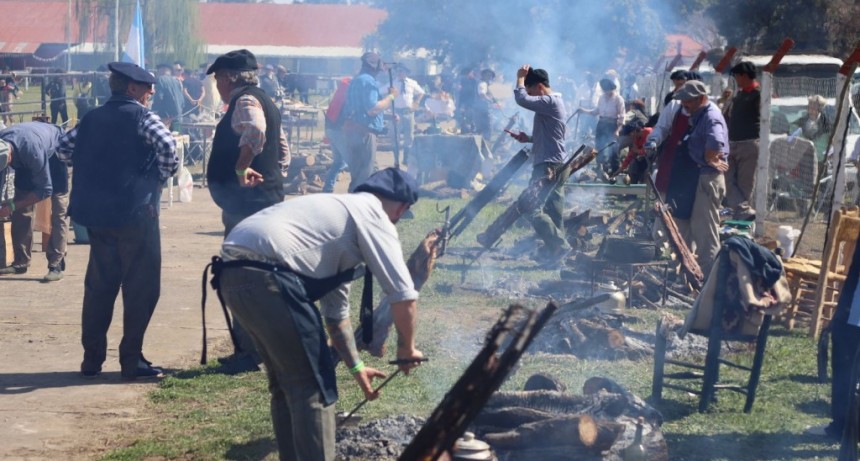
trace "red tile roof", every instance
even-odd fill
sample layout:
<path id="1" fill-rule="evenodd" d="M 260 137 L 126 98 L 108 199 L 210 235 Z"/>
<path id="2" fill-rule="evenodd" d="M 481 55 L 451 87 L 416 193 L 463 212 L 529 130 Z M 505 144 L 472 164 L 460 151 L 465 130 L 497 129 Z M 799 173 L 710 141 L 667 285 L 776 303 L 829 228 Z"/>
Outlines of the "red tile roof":
<path id="1" fill-rule="evenodd" d="M 377 27 L 386 17 L 385 11 L 362 5 L 248 4 L 226 3 L 201 3 L 200 8 L 200 22 L 202 34 L 208 45 L 238 45 L 247 46 L 264 45 L 298 47 L 362 47 L 362 39 L 375 31 Z"/>
<path id="2" fill-rule="evenodd" d="M 375 31 L 387 15 L 385 11 L 362 5 L 249 4 L 227 3 L 199 3 L 201 34 L 205 43 L 216 49 L 220 46 L 249 47 L 275 47 L 293 50 L 304 48 L 351 50 L 352 55 L 363 49 L 362 39 Z M 0 28 L 0 53 L 33 53 L 41 43 L 65 43 L 68 5 L 65 0 L 2 0 L 2 18 Z M 78 27 L 73 4 L 72 9 L 72 43 L 90 42 L 94 40 L 78 40 Z M 103 20 L 101 26 L 106 27 L 107 20 Z M 105 42 L 104 37 L 95 41 Z M 126 33 L 120 33 L 123 41 Z"/>
<path id="3" fill-rule="evenodd" d="M 681 47 L 681 55 L 685 57 L 693 57 L 698 55 L 704 48 L 701 44 L 697 42 L 687 35 L 679 34 L 666 34 L 667 47 L 663 57 L 672 58 L 678 54 L 678 44 L 680 41 Z"/>

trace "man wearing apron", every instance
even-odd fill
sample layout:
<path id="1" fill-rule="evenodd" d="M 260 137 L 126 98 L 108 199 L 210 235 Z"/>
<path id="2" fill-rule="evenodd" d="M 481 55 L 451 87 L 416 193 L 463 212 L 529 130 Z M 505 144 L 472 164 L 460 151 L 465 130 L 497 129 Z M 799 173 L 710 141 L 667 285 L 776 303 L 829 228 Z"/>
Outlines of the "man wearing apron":
<path id="1" fill-rule="evenodd" d="M 222 260 L 213 262 L 214 285 L 218 287 L 228 308 L 247 330 L 261 355 L 268 375 L 273 423 L 281 460 L 333 460 L 335 455 L 335 402 L 337 398 L 334 363 L 327 344 L 326 330 L 333 346 L 369 400 L 378 397 L 371 384 L 372 378 L 385 377 L 380 371 L 365 367 L 358 353 L 349 316 L 350 282 L 368 271 L 374 275 L 391 302 L 393 319 L 398 334 L 396 359 L 408 361 L 424 357 L 415 347 L 414 333 L 418 295 L 404 261 L 395 224 L 417 199 L 417 187 L 413 178 L 397 169 L 389 168 L 372 175 L 351 194 L 317 194 L 298 198 L 269 207 L 242 221 L 228 235 L 222 247 Z M 407 373 L 415 364 L 400 365 Z M 372 301 L 372 294 L 365 291 L 362 296 Z M 362 324 L 368 321 L 362 312 Z"/>

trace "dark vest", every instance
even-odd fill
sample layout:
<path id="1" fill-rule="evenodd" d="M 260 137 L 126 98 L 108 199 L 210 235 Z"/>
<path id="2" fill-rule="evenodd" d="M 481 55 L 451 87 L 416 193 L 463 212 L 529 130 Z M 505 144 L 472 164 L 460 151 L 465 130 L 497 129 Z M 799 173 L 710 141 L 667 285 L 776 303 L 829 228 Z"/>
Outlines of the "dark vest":
<path id="1" fill-rule="evenodd" d="M 149 111 L 129 97 L 114 95 L 102 106 L 92 110 L 78 124 L 73 157 L 73 191 L 70 198 L 69 213 L 76 223 L 89 227 L 123 227 L 130 224 L 144 212 L 148 213 L 146 206 L 150 204 L 158 206 L 162 184 L 159 178 L 154 147 L 148 144 L 138 132 L 139 123 Z"/>
<path id="2" fill-rule="evenodd" d="M 207 179 L 211 195 L 218 206 L 228 213 L 244 216 L 249 216 L 271 205 L 282 202 L 284 198 L 283 181 L 279 164 L 281 117 L 278 109 L 264 91 L 255 86 L 247 86 L 231 99 L 228 109 L 217 126 L 207 171 Z M 261 153 L 254 157 L 250 167 L 263 175 L 264 182 L 255 188 L 244 188 L 239 185 L 235 171 L 240 152 L 239 145 L 240 136 L 231 128 L 231 120 L 238 98 L 246 93 L 254 97 L 262 104 L 266 123 L 266 142 Z"/>
<path id="3" fill-rule="evenodd" d="M 758 139 L 760 126 L 760 111 L 761 87 L 756 87 L 753 91 L 747 92 L 740 90 L 737 93 L 732 103 L 732 107 L 729 120 L 728 132 L 730 141 L 736 141 L 753 140 Z"/>

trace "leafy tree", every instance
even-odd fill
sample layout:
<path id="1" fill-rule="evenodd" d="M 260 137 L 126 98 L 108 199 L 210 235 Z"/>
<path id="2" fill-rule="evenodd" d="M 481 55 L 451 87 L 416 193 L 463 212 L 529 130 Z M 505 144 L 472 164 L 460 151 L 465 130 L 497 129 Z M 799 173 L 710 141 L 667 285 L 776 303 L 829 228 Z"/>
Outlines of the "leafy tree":
<path id="1" fill-rule="evenodd" d="M 824 27 L 828 22 L 829 9 L 828 4 L 832 0 L 757 0 L 753 2 L 746 0 L 712 0 L 705 13 L 714 18 L 719 30 L 726 38 L 729 43 L 744 51 L 755 54 L 766 54 L 774 51 L 786 36 L 796 40 L 795 51 L 824 52 L 831 50 L 831 42 Z"/>
<path id="2" fill-rule="evenodd" d="M 203 55 L 203 42 L 198 32 L 199 9 L 197 0 L 174 0 L 166 1 L 141 0 L 144 26 L 145 52 L 146 59 L 149 66 L 162 62 L 170 62 L 180 60 L 190 63 L 198 62 Z M 113 50 L 115 29 L 119 28 L 120 43 L 124 43 L 134 16 L 135 0 L 75 0 L 75 9 L 81 36 L 95 36 L 94 42 L 106 44 L 106 48 L 98 51 Z M 92 32 L 102 30 L 102 24 L 106 25 L 106 36 L 97 36 Z M 119 4 L 119 25 L 115 19 L 115 7 Z"/>

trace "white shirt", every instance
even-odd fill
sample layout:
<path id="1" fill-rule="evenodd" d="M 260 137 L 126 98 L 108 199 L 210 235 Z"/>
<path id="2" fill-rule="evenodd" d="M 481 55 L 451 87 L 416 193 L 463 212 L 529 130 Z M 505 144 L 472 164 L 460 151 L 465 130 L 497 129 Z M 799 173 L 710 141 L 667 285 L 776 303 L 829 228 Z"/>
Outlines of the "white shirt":
<path id="1" fill-rule="evenodd" d="M 624 99 L 617 93 L 610 97 L 605 92 L 598 100 L 596 115 L 601 118 L 612 118 L 616 119 L 619 126 L 623 124 L 624 112 L 625 114 L 624 105 Z"/>
<path id="2" fill-rule="evenodd" d="M 366 264 L 392 303 L 417 299 L 418 295 L 405 263 L 397 231 L 385 213 L 379 198 L 369 193 L 348 194 L 318 194 L 300 197 L 269 207 L 245 219 L 232 230 L 222 245 L 223 260 L 253 260 L 289 267 L 298 274 L 313 278 L 322 279 Z M 348 282 L 319 300 L 323 317 L 339 321 L 349 317 L 349 284 Z"/>
<path id="3" fill-rule="evenodd" d="M 408 77 L 402 80 L 397 77 L 394 81 L 394 87 L 398 90 L 399 94 L 394 101 L 394 105 L 395 109 L 411 109 L 417 97 L 419 98 L 425 94 L 424 89 L 414 80 Z"/>

